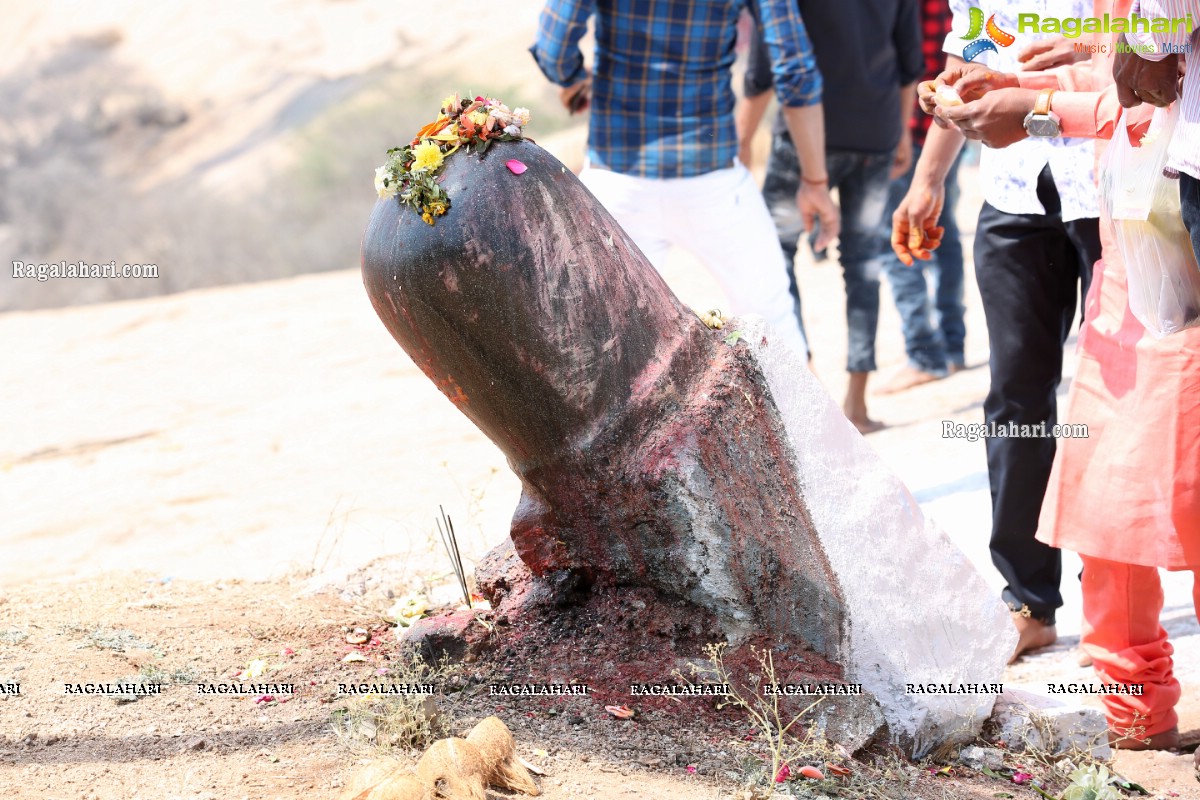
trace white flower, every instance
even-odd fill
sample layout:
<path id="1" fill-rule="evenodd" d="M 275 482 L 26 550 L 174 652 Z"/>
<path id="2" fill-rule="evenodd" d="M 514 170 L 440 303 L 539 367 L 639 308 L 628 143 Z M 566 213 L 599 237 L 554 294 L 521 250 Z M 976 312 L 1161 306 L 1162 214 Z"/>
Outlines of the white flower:
<path id="1" fill-rule="evenodd" d="M 384 199 L 390 198 L 398 193 L 398 181 L 393 177 L 391 172 L 387 165 L 377 167 L 375 174 L 375 180 L 374 184 L 379 198 Z"/>
<path id="2" fill-rule="evenodd" d="M 503 133 L 512 136 L 517 137 L 521 137 L 521 131 L 520 127 L 514 124 L 510 124 L 503 129 Z"/>
<path id="3" fill-rule="evenodd" d="M 489 111 L 489 116 L 499 122 L 501 126 L 506 127 L 515 124 L 516 120 L 513 114 L 508 109 L 492 108 Z"/>
<path id="4" fill-rule="evenodd" d="M 531 114 L 528 108 L 523 107 L 519 107 L 512 111 L 512 114 L 515 118 L 518 125 L 523 127 L 529 123 Z"/>
<path id="5" fill-rule="evenodd" d="M 1123 800 L 1123 796 L 1112 784 L 1113 779 L 1104 765 L 1093 765 L 1088 767 L 1079 769 L 1071 774 L 1072 783 L 1063 794 L 1063 800 Z"/>

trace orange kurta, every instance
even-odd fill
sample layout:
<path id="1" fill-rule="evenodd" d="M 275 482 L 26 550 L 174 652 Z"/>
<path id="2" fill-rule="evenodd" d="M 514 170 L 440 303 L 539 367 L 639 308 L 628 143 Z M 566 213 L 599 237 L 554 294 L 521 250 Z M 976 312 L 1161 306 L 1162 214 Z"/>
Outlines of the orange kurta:
<path id="1" fill-rule="evenodd" d="M 1093 557 L 1137 565 L 1182 568 L 1200 568 L 1200 329 L 1194 328 L 1155 341 L 1129 311 L 1125 273 L 1110 229 L 1102 224 L 1103 260 L 1096 265 L 1079 337 L 1078 368 L 1061 422 L 1087 424 L 1088 438 L 1060 438 L 1036 538 L 1046 543 Z M 1067 132 L 1080 133 L 1091 127 L 1095 136 L 1110 136 L 1119 108 L 1111 88 L 1111 54 L 1097 54 L 1090 63 L 1053 71 L 1060 89 L 1081 93 L 1055 95 L 1054 105 Z M 1131 0 L 1118 0 L 1112 13 L 1127 16 Z M 1144 106 L 1135 109 L 1144 121 L 1150 109 Z M 1108 86 L 1102 94 L 1084 92 Z"/>

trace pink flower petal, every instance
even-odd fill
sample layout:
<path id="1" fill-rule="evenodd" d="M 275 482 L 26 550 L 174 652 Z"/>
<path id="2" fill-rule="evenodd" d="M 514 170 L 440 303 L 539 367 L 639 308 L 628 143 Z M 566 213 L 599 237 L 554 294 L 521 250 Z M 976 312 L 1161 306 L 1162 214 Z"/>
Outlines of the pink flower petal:
<path id="1" fill-rule="evenodd" d="M 779 769 L 774 779 L 776 783 L 782 783 L 788 780 L 792 774 L 788 764 L 783 764 Z"/>
<path id="2" fill-rule="evenodd" d="M 1028 783 L 1033 779 L 1033 774 L 1021 772 L 1017 772 L 1012 775 L 1012 780 L 1015 784 L 1022 785 Z"/>
<path id="3" fill-rule="evenodd" d="M 526 165 L 520 161 L 515 159 L 511 159 L 506 162 L 507 168 L 513 173 L 517 175 L 523 174 L 527 169 Z"/>

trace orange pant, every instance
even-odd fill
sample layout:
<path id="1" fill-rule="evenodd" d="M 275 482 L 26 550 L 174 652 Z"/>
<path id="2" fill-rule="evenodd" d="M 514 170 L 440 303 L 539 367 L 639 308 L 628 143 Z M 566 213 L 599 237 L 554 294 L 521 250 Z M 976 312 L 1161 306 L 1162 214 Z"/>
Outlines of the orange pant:
<path id="1" fill-rule="evenodd" d="M 1128 734 L 1131 729 L 1144 728 L 1144 736 L 1152 736 L 1176 727 L 1178 719 L 1174 708 L 1182 691 L 1173 674 L 1172 658 L 1173 649 L 1159 620 L 1164 598 L 1157 568 L 1146 567 L 1082 556 L 1084 566 L 1082 578 L 1083 615 L 1082 646 L 1092 657 L 1101 683 L 1145 684 L 1144 695 L 1103 695 L 1109 727 L 1119 734 Z M 1194 586 L 1194 600 L 1200 609 L 1200 591 Z"/>

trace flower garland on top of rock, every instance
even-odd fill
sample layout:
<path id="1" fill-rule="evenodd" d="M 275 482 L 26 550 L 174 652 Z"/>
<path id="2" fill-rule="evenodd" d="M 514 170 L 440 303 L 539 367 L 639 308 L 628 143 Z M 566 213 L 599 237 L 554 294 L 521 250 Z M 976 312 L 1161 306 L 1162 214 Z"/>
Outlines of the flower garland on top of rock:
<path id="1" fill-rule="evenodd" d="M 443 100 L 438 119 L 422 128 L 408 145 L 389 149 L 387 162 L 375 170 L 375 187 L 380 198 L 398 197 L 400 202 L 416 211 L 426 223 L 433 225 L 436 217 L 444 215 L 450 207 L 451 202 L 437 175 L 446 158 L 462 147 L 468 152 L 483 153 L 496 141 L 515 141 L 523 138 L 523 128 L 530 120 L 530 112 L 525 107 L 512 110 L 494 98 L 476 97 L 472 100 L 454 94 Z"/>

